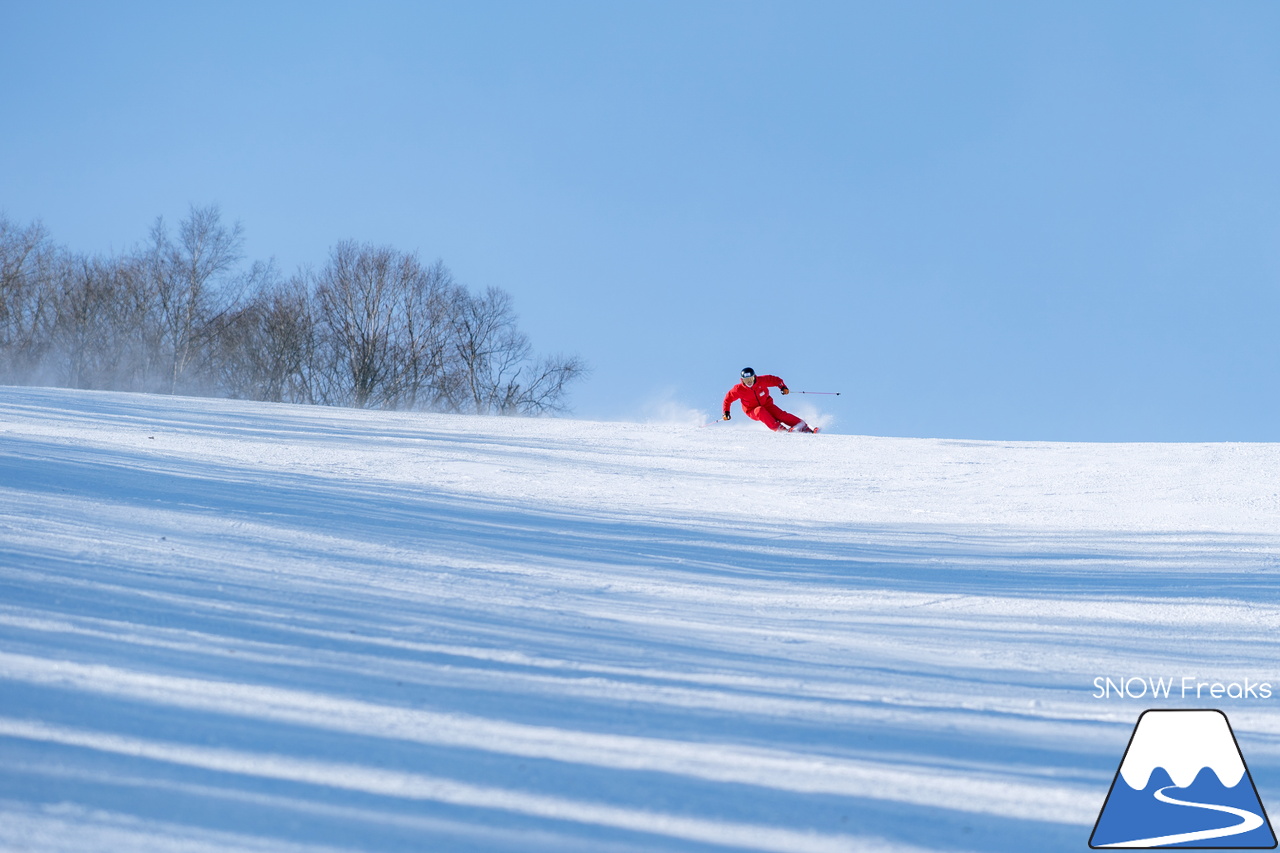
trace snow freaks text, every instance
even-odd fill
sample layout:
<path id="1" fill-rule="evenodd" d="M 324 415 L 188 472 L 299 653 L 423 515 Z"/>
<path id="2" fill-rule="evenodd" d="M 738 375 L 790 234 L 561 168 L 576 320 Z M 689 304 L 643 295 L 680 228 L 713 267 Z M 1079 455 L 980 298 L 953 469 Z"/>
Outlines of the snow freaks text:
<path id="1" fill-rule="evenodd" d="M 1093 680 L 1093 698 L 1102 700 L 1109 699 L 1132 699 L 1265 700 L 1273 698 L 1272 683 L 1255 681 L 1247 677 L 1242 680 L 1226 682 L 1204 679 L 1186 675 L 1177 677 L 1098 677 Z"/>

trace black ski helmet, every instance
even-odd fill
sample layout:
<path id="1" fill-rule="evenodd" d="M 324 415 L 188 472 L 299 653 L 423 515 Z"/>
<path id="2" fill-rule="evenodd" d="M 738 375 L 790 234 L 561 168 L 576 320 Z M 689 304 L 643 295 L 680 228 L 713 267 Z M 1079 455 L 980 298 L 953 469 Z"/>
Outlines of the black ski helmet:
<path id="1" fill-rule="evenodd" d="M 754 377 L 755 373 L 753 369 L 749 367 L 747 367 L 741 370 L 740 376 L 743 378 L 747 378 Z"/>

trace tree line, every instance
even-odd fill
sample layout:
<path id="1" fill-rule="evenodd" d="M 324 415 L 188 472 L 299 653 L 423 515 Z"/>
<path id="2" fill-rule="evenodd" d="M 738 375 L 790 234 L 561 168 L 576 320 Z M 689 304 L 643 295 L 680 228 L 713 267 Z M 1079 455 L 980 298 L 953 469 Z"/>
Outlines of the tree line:
<path id="1" fill-rule="evenodd" d="M 218 206 L 192 207 L 173 233 L 159 218 L 138 248 L 109 257 L 78 254 L 55 244 L 42 224 L 18 225 L 0 214 L 0 383 L 163 393 L 355 407 L 488 414 L 539 414 L 565 411 L 567 387 L 587 371 L 577 356 L 537 356 L 518 324 L 510 294 L 495 287 L 476 294 L 455 281 L 441 261 L 425 265 L 415 254 L 352 241 L 338 242 L 321 268 L 284 276 L 270 263 L 244 263 L 242 226 L 225 224 Z"/>

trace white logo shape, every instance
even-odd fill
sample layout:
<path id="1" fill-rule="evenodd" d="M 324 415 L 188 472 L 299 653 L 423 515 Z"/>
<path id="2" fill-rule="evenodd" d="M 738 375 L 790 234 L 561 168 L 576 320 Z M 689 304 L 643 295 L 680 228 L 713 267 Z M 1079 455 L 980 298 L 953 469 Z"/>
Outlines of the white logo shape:
<path id="1" fill-rule="evenodd" d="M 1091 837 L 1089 847 L 1144 849 L 1175 847 L 1249 849 L 1273 849 L 1278 844 L 1225 714 L 1216 710 L 1148 710 L 1140 716 Z"/>

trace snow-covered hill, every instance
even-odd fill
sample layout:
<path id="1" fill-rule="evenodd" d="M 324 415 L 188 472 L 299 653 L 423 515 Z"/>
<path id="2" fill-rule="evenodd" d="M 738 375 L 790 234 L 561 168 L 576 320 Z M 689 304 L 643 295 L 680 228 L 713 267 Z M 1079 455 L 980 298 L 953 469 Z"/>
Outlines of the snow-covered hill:
<path id="1" fill-rule="evenodd" d="M 1280 445 L 1087 445 L 771 435 L 755 424 L 631 424 L 429 416 L 43 389 L 0 388 L 0 849 L 31 851 L 418 851 L 678 851 L 1083 850 L 1136 718 L 1147 707 L 1218 707 L 1228 713 L 1264 803 L 1280 800 L 1280 593 Z M 1223 694 L 1101 699 L 1094 679 L 1190 678 Z M 1271 698 L 1228 693 L 1246 680 L 1273 684 Z"/>

